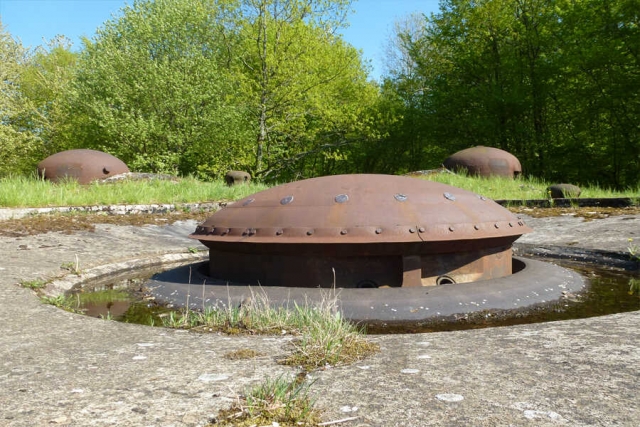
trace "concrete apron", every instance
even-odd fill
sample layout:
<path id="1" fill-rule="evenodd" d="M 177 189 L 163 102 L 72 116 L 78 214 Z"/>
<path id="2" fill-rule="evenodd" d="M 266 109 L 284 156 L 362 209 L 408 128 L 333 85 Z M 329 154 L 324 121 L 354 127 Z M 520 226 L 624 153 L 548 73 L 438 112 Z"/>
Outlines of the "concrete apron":
<path id="1" fill-rule="evenodd" d="M 83 271 L 94 266 L 183 252 L 194 243 L 185 237 L 196 225 L 187 221 L 169 226 L 126 227 L 99 225 L 94 233 L 85 232 L 69 235 L 54 233 L 23 238 L 0 238 L 0 425 L 17 426 L 51 425 L 188 426 L 202 425 L 221 408 L 228 407 L 239 393 L 268 376 L 295 372 L 294 368 L 279 366 L 274 360 L 287 352 L 288 337 L 229 337 L 222 335 L 205 335 L 105 321 L 68 313 L 41 303 L 30 290 L 15 285 L 20 281 L 59 274 L 61 264 L 78 260 Z M 637 369 L 640 313 L 634 312 L 589 319 L 447 333 L 377 336 L 369 337 L 381 345 L 381 353 L 353 365 L 314 372 L 312 389 L 327 421 L 359 417 L 342 425 L 354 426 L 495 425 L 638 425 L 640 410 L 636 404 L 640 375 Z M 615 217 L 583 223 L 577 219 L 563 218 L 526 221 L 536 229 L 524 243 L 603 249 L 624 254 L 628 240 L 640 231 L 640 219 Z M 228 361 L 224 353 L 241 348 L 255 349 L 263 355 L 247 361 Z"/>
<path id="2" fill-rule="evenodd" d="M 346 318 L 354 321 L 401 322 L 415 322 L 441 317 L 472 313 L 487 310 L 503 310 L 520 309 L 559 300 L 566 294 L 580 291 L 587 281 L 577 273 L 549 263 L 520 258 L 513 262 L 520 264 L 519 271 L 512 275 L 487 281 L 428 287 L 372 288 L 340 288 L 336 289 L 246 286 L 229 284 L 222 281 L 214 281 L 198 273 L 204 264 L 190 264 L 168 270 L 153 277 L 146 285 L 158 301 L 169 303 L 176 307 L 185 307 L 188 302 L 191 308 L 197 309 L 204 306 L 225 307 L 236 306 L 252 299 L 261 299 L 275 306 L 316 306 L 334 302 Z"/>

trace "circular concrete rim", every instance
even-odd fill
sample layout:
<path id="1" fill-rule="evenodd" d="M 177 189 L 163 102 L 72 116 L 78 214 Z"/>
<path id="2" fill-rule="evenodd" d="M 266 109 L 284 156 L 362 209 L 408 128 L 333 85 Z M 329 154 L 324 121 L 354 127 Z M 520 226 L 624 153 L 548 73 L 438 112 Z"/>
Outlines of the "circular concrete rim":
<path id="1" fill-rule="evenodd" d="M 188 283 L 189 269 L 193 269 L 193 265 L 186 265 L 157 274 L 145 285 L 156 299 L 177 307 L 184 307 L 189 300 L 189 308 L 198 309 L 207 306 L 222 307 L 237 306 L 251 299 L 263 299 L 273 306 L 291 307 L 304 305 L 315 306 L 334 303 L 346 318 L 353 321 L 376 322 L 419 322 L 435 318 L 493 310 L 507 310 L 520 309 L 539 304 L 549 303 L 560 299 L 567 293 L 580 292 L 585 286 L 587 280 L 577 273 L 550 263 L 530 259 L 514 258 L 514 263 L 524 263 L 523 269 L 510 276 L 497 279 L 461 284 L 432 287 L 414 287 L 367 289 L 341 288 L 335 289 L 268 287 L 205 283 L 205 281 Z"/>

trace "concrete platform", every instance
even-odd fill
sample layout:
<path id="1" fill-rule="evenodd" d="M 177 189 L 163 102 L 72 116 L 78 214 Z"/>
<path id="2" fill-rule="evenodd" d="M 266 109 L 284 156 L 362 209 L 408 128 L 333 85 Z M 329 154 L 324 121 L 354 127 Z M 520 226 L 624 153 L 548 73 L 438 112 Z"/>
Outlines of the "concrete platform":
<path id="1" fill-rule="evenodd" d="M 274 306 L 289 307 L 319 304 L 327 300 L 336 301 L 336 305 L 347 319 L 357 322 L 414 323 L 462 314 L 467 314 L 490 310 L 513 310 L 558 301 L 567 293 L 573 294 L 583 290 L 587 280 L 575 272 L 550 263 L 524 258 L 514 258 L 515 274 L 497 279 L 445 286 L 384 288 L 339 288 L 335 289 L 317 288 L 266 287 L 235 285 L 212 279 L 201 273 L 206 270 L 206 262 L 185 265 L 156 274 L 145 284 L 156 300 L 178 307 L 186 307 L 187 302 L 191 308 L 199 309 L 205 306 L 222 308 L 239 305 L 252 298 L 263 298 Z"/>
<path id="2" fill-rule="evenodd" d="M 79 260 L 81 269 L 175 253 L 186 254 L 194 242 L 186 237 L 196 224 L 188 222 L 165 226 L 126 227 L 98 225 L 96 231 L 70 235 L 52 233 L 24 238 L 0 238 L 0 426 L 199 426 L 250 386 L 266 377 L 296 370 L 278 365 L 274 360 L 285 352 L 289 337 L 229 337 L 222 335 L 205 335 L 105 321 L 72 314 L 41 303 L 30 290 L 17 286 L 18 281 L 62 275 L 61 264 Z M 635 312 L 581 320 L 479 330 L 426 334 L 374 336 L 382 352 L 355 365 L 333 368 L 311 374 L 316 380 L 312 387 L 327 422 L 357 415 L 358 419 L 338 425 L 348 426 L 593 426 L 639 426 L 640 408 L 637 404 L 640 380 L 640 312 Z M 526 220 L 536 231 L 520 240 L 534 247 L 564 246 L 607 251 L 623 259 L 631 237 L 640 240 L 640 217 L 628 215 L 584 222 L 574 216 Z M 228 361 L 223 354 L 242 347 L 258 350 L 264 355 L 247 361 Z"/>

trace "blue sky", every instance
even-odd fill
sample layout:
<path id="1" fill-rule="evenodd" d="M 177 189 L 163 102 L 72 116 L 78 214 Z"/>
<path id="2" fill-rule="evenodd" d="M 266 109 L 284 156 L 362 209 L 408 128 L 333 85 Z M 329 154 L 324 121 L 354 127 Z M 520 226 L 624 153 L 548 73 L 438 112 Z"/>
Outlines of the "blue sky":
<path id="1" fill-rule="evenodd" d="M 59 34 L 64 35 L 71 39 L 75 46 L 80 46 L 80 36 L 92 37 L 96 29 L 113 16 L 127 3 L 132 4 L 134 0 L 0 0 L 0 17 L 5 28 L 14 38 L 19 38 L 24 45 L 34 47 L 43 43 L 43 38 L 48 40 Z M 359 0 L 354 3 L 355 12 L 350 18 L 350 27 L 344 31 L 344 38 L 358 49 L 362 49 L 365 59 L 369 60 L 373 67 L 372 78 L 378 78 L 383 70 L 384 58 L 384 46 L 390 35 L 395 20 L 413 12 L 429 14 L 438 10 L 438 0 Z"/>

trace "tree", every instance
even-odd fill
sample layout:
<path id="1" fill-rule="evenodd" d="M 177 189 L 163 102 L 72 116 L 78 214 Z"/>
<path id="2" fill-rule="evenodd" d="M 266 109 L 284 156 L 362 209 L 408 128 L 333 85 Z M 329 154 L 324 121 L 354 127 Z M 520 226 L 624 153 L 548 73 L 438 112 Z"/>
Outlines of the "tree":
<path id="1" fill-rule="evenodd" d="M 30 113 L 28 103 L 20 89 L 20 76 L 27 58 L 27 54 L 21 44 L 13 39 L 4 29 L 0 20 L 0 159 L 0 176 L 26 173 L 30 170 L 34 170 L 34 159 L 39 151 L 40 141 L 38 137 L 31 132 L 29 128 L 25 127 L 22 118 Z"/>
<path id="2" fill-rule="evenodd" d="M 392 91 L 383 92 L 397 97 L 404 103 L 403 119 L 390 134 L 391 146 L 409 146 L 440 147 L 452 152 L 473 145 L 488 145 L 508 150 L 520 158 L 526 173 L 554 180 L 598 183 L 617 187 L 636 186 L 640 165 L 640 133 L 637 123 L 640 107 L 638 48 L 640 41 L 639 0 L 596 1 L 546 0 L 482 0 L 471 2 L 464 0 L 444 0 L 440 12 L 427 18 L 415 37 L 405 31 L 398 35 L 406 60 L 389 74 L 387 85 Z M 420 134 L 407 135 L 405 123 L 427 123 Z M 406 64 L 410 65 L 411 74 L 406 72 Z"/>
<path id="3" fill-rule="evenodd" d="M 30 56 L 20 73 L 20 90 L 28 106 L 29 114 L 23 116 L 22 121 L 42 142 L 42 155 L 45 157 L 65 149 L 74 144 L 74 119 L 69 108 L 69 99 L 75 75 L 78 54 L 71 51 L 71 42 L 63 36 L 57 36 L 43 46 L 39 46 Z"/>
<path id="4" fill-rule="evenodd" d="M 366 81 L 366 74 L 358 51 L 343 41 L 336 31 L 345 24 L 351 0 L 245 0 L 239 10 L 237 23 L 238 33 L 225 39 L 238 41 L 235 45 L 230 45 L 234 74 L 240 76 L 239 86 L 244 102 L 248 107 L 255 140 L 253 173 L 264 178 L 274 179 L 329 172 L 322 165 L 318 170 L 318 160 L 335 160 L 342 157 L 340 150 L 354 142 L 353 136 L 366 130 L 363 114 L 375 97 L 375 87 Z"/>
<path id="5" fill-rule="evenodd" d="M 636 0 L 621 0 L 603 2 L 588 0 L 579 2 L 560 2 L 561 33 L 558 38 L 563 54 L 559 59 L 564 72 L 559 80 L 556 101 L 558 106 L 557 113 L 562 127 L 559 131 L 564 133 L 565 161 L 569 163 L 571 173 L 584 179 L 620 188 L 637 186 L 640 169 L 640 129 L 637 124 L 640 113 L 640 66 L 639 62 L 640 30 L 640 3 Z"/>
<path id="6" fill-rule="evenodd" d="M 246 143 L 248 139 L 244 107 L 236 102 L 236 90 L 225 67 L 228 57 L 223 40 L 224 15 L 229 4 L 213 0 L 141 0 L 125 8 L 120 18 L 108 22 L 97 33 L 95 41 L 84 40 L 85 48 L 80 61 L 75 101 L 78 112 L 88 118 L 79 135 L 81 145 L 105 150 L 121 158 L 132 170 L 177 173 L 195 173 L 205 176 L 219 176 L 229 169 L 247 167 Z"/>
<path id="7" fill-rule="evenodd" d="M 109 22 L 99 30 L 94 41 L 86 41 L 79 65 L 75 102 L 79 117 L 87 118 L 78 129 L 82 145 L 105 150 L 120 157 L 131 169 L 219 177 L 230 169 L 245 169 L 262 178 L 277 179 L 316 173 L 322 170 L 317 161 L 321 157 L 336 159 L 341 156 L 335 152 L 363 127 L 362 113 L 376 91 L 367 81 L 358 52 L 334 33 L 343 14 L 347 0 L 280 0 L 276 1 L 258 0 L 141 0 L 123 10 L 122 16 Z"/>

